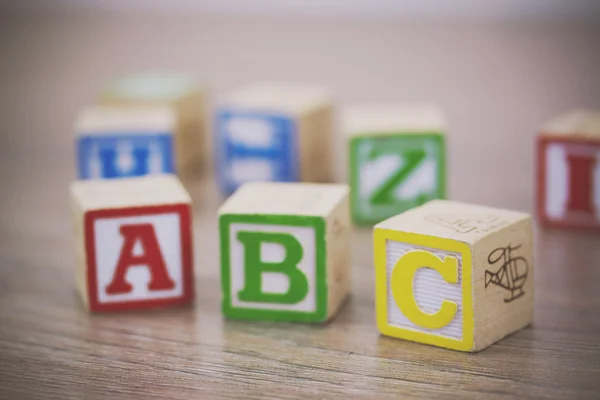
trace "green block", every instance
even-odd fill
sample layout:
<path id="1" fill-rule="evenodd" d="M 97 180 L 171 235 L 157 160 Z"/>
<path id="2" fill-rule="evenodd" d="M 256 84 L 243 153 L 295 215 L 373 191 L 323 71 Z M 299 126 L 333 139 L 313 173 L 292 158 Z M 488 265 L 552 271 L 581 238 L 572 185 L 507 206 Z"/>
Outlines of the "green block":
<path id="1" fill-rule="evenodd" d="M 399 132 L 377 134 L 369 133 L 355 135 L 350 141 L 349 148 L 352 219 L 359 224 L 374 224 L 407 210 L 421 205 L 433 199 L 443 199 L 446 195 L 446 161 L 445 136 L 440 132 Z"/>
<path id="2" fill-rule="evenodd" d="M 327 279 L 342 276 L 342 281 L 347 280 L 347 255 L 338 250 L 349 246 L 349 227 L 348 188 L 344 185 L 326 185 L 294 183 L 249 183 L 238 190 L 220 210 L 219 223 L 221 254 L 222 311 L 226 317 L 237 319 L 317 323 L 326 321 L 339 307 L 339 301 L 330 301 L 330 297 L 341 298 L 340 285 Z M 332 274 L 335 265 L 344 269 Z"/>

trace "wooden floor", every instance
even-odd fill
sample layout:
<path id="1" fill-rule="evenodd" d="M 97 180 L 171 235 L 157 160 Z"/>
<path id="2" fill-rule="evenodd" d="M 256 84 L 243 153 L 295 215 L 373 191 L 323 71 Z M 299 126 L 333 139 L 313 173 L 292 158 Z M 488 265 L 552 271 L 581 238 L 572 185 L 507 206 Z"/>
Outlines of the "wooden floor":
<path id="1" fill-rule="evenodd" d="M 8 195 L 20 199 L 2 214 L 0 237 L 0 398 L 95 398 L 108 396 L 182 399 L 203 397 L 258 398 L 330 397 L 334 395 L 397 398 L 401 395 L 426 398 L 478 398 L 539 397 L 559 399 L 598 398 L 600 387 L 600 240 L 596 234 L 537 230 L 537 258 L 535 266 L 535 324 L 480 353 L 472 355 L 381 337 L 376 330 L 374 315 L 374 280 L 370 229 L 356 230 L 353 239 L 353 297 L 338 317 L 326 326 L 224 321 L 220 314 L 216 209 L 219 201 L 211 184 L 195 183 L 190 189 L 197 202 L 195 214 L 197 288 L 198 297 L 193 307 L 167 311 L 108 315 L 89 315 L 82 307 L 74 289 L 72 252 L 64 190 L 47 181 L 23 187 L 14 180 Z M 49 199 L 43 207 L 30 209 L 31 199 Z"/>
<path id="2" fill-rule="evenodd" d="M 152 65 L 179 68 L 189 66 L 215 80 L 218 90 L 285 71 L 289 76 L 330 81 L 347 101 L 394 99 L 400 87 L 407 89 L 399 96 L 441 99 L 453 123 L 449 143 L 451 198 L 530 212 L 533 201 L 533 136 L 541 120 L 576 104 L 600 105 L 598 28 L 542 26 L 457 28 L 456 32 L 424 27 L 413 30 L 400 24 L 311 23 L 259 22 L 226 24 L 210 20 L 201 23 L 192 17 L 169 21 L 171 29 L 158 29 L 161 19 L 99 17 L 95 14 L 82 19 L 67 14 L 50 18 L 42 15 L 22 20 L 1 20 L 0 163 L 0 399 L 139 398 L 143 399 L 252 398 L 487 398 L 600 399 L 600 236 L 586 232 L 536 230 L 535 323 L 474 356 L 379 336 L 375 324 L 371 230 L 354 231 L 352 250 L 353 296 L 336 319 L 326 326 L 225 321 L 221 316 L 216 209 L 221 202 L 211 181 L 193 183 L 197 299 L 192 307 L 161 312 L 91 315 L 84 310 L 74 288 L 74 260 L 68 204 L 68 184 L 75 175 L 71 131 L 75 114 L 111 74 Z M 438 50 L 416 51 L 414 67 L 393 50 L 417 40 L 417 46 L 439 46 Z M 301 53 L 267 61 L 291 45 Z M 484 67 L 473 71 L 468 56 L 480 55 Z M 434 84 L 410 84 L 418 72 Z M 244 47 L 257 42 L 255 59 Z M 438 73 L 430 65 L 444 65 L 444 74 Z M 241 62 L 245 55 L 261 64 Z M 209 51 L 216 46 L 226 46 L 227 51 Z M 442 50 L 453 47 L 456 57 Z M 355 50 L 362 54 L 355 64 Z"/>

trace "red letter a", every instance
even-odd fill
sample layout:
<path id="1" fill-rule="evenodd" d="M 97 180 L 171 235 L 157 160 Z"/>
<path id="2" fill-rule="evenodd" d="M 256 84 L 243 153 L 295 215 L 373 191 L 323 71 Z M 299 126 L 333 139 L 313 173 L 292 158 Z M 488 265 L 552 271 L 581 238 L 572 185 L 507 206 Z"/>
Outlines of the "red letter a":
<path id="1" fill-rule="evenodd" d="M 127 225 L 121 226 L 120 231 L 124 238 L 124 242 L 115 271 L 112 281 L 106 288 L 107 294 L 117 294 L 128 293 L 133 289 L 132 285 L 125 281 L 125 276 L 129 267 L 139 265 L 144 265 L 149 268 L 151 278 L 148 287 L 149 290 L 165 290 L 174 288 L 175 284 L 170 278 L 163 258 L 159 247 L 154 228 L 151 224 L 138 224 L 136 225 Z M 144 254 L 139 256 L 133 255 L 133 250 L 135 243 L 139 239 L 144 250 Z"/>
<path id="2" fill-rule="evenodd" d="M 581 211 L 590 213 L 594 212 L 592 204 L 592 177 L 595 160 L 594 156 L 588 156 L 568 155 L 567 160 L 569 167 L 569 195 L 567 207 L 569 211 Z"/>

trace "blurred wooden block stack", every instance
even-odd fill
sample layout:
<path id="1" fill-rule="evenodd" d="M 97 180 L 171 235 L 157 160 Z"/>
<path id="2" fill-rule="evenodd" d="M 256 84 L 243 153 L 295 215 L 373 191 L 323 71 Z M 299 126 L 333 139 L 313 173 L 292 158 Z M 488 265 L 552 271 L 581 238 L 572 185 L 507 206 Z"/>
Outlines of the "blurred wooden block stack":
<path id="1" fill-rule="evenodd" d="M 175 170 L 180 178 L 185 180 L 200 176 L 202 172 L 210 169 L 212 152 L 210 147 L 208 131 L 208 118 L 206 93 L 191 76 L 173 73 L 157 73 L 147 72 L 122 77 L 110 82 L 98 97 L 98 103 L 105 106 L 128 107 L 166 107 L 171 108 L 174 116 L 174 126 L 173 130 Z"/>
<path id="2" fill-rule="evenodd" d="M 545 125 L 538 136 L 537 155 L 538 162 L 537 189 L 538 200 L 537 205 L 539 220 L 545 225 L 549 226 L 600 229 L 600 112 L 584 111 L 573 111 L 557 118 Z"/>
<path id="3" fill-rule="evenodd" d="M 406 210 L 423 204 L 430 200 L 446 197 L 446 166 L 445 123 L 443 114 L 437 107 L 429 105 L 372 105 L 349 108 L 343 117 L 343 130 L 348 141 L 349 161 L 349 178 L 351 186 L 351 205 L 353 220 L 361 224 L 373 224 Z"/>
<path id="4" fill-rule="evenodd" d="M 325 88 L 309 85 L 274 83 L 265 82 L 245 86 L 225 96 L 219 104 L 217 110 L 215 132 L 217 155 L 217 178 L 223 193 L 230 194 L 244 183 L 254 181 L 273 181 L 290 182 L 294 181 L 325 182 L 331 180 L 330 144 L 332 133 L 332 117 L 333 109 L 332 96 Z"/>

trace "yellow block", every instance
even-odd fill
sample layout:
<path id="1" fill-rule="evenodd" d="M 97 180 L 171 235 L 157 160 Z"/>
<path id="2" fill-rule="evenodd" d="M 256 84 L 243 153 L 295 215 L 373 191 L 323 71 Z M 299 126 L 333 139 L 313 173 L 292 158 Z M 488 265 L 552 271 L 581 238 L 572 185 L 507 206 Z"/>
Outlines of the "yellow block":
<path id="1" fill-rule="evenodd" d="M 394 337 L 461 351 L 471 351 L 474 343 L 472 257 L 471 250 L 467 244 L 454 240 L 421 234 L 376 228 L 374 232 L 374 243 L 376 278 L 376 300 L 377 326 L 382 334 Z M 432 313 L 426 311 L 418 304 L 414 291 L 414 280 L 417 272 L 423 268 L 430 268 L 440 275 L 444 282 L 450 285 L 460 284 L 462 296 L 459 302 L 452 300 L 443 300 L 438 310 Z M 394 263 L 392 271 L 388 273 L 388 243 L 402 243 L 414 248 L 389 263 Z M 393 303 L 412 325 L 399 326 L 389 322 L 390 313 L 388 299 L 391 294 Z M 460 338 L 450 337 L 439 331 L 458 318 L 458 312 L 462 313 L 462 326 Z M 448 255 L 442 258 L 434 252 L 443 251 L 460 255 L 460 261 L 456 256 Z"/>

